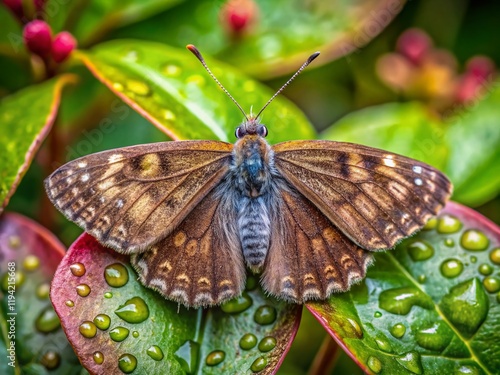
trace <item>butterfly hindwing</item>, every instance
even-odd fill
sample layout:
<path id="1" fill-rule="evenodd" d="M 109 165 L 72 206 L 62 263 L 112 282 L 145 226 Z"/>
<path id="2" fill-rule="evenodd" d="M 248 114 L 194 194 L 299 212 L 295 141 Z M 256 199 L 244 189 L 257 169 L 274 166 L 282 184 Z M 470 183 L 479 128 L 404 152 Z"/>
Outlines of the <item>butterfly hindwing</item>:
<path id="1" fill-rule="evenodd" d="M 392 248 L 402 239 L 412 234 L 423 226 L 429 218 L 437 213 L 444 205 L 451 193 L 451 183 L 441 172 L 428 165 L 403 156 L 356 144 L 328 141 L 292 141 L 273 145 L 275 166 L 285 179 L 320 209 L 330 221 L 359 246 L 369 250 L 378 250 Z"/>
<path id="2" fill-rule="evenodd" d="M 86 156 L 67 163 L 46 179 L 45 184 L 48 196 L 57 208 L 69 219 L 78 224 L 104 244 L 124 253 L 132 253 L 144 250 L 164 237 L 176 227 L 213 187 L 219 183 L 229 168 L 229 162 L 233 146 L 227 143 L 214 141 L 182 141 L 178 142 L 165 142 L 127 147 Z"/>
<path id="3" fill-rule="evenodd" d="M 187 306 L 199 307 L 219 304 L 228 299 L 238 296 L 244 287 L 245 279 L 245 268 L 240 244 L 231 225 L 235 220 L 235 212 L 226 196 L 218 192 L 216 188 L 203 199 L 174 231 L 146 252 L 132 255 L 131 262 L 136 269 L 143 284 L 157 290 L 168 299 L 177 301 Z"/>
<path id="4" fill-rule="evenodd" d="M 271 243 L 262 278 L 262 283 L 265 290 L 276 297 L 297 303 L 303 303 L 308 300 L 315 299 L 325 299 L 334 292 L 346 291 L 354 283 L 360 280 L 365 276 L 366 270 L 372 259 L 371 253 L 360 248 L 350 240 L 323 215 L 312 203 L 299 193 L 283 189 L 280 194 L 279 214 L 274 216 L 272 227 L 274 235 Z"/>

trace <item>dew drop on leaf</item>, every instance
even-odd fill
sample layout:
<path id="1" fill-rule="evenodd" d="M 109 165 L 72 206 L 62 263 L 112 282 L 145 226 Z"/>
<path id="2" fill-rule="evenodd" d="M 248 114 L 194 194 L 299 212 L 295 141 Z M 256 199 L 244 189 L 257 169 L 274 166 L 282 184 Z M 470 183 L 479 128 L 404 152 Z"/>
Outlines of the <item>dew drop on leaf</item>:
<path id="1" fill-rule="evenodd" d="M 483 280 L 483 284 L 486 290 L 490 293 L 495 293 L 499 291 L 500 289 L 500 280 L 497 278 L 492 276 L 488 276 Z"/>
<path id="2" fill-rule="evenodd" d="M 215 366 L 219 364 L 224 361 L 225 357 L 225 351 L 215 350 L 208 354 L 206 358 L 206 364 L 209 366 Z"/>
<path id="3" fill-rule="evenodd" d="M 408 253 L 413 261 L 422 261 L 430 259 L 434 254 L 434 250 L 432 246 L 428 242 L 421 240 L 416 240 L 412 242 L 407 246 Z"/>
<path id="4" fill-rule="evenodd" d="M 491 261 L 496 264 L 499 265 L 500 265 L 500 248 L 496 248 L 492 250 L 489 255 Z"/>
<path id="5" fill-rule="evenodd" d="M 123 264 L 119 263 L 116 263 L 109 265 L 105 268 L 104 275 L 106 281 L 108 285 L 118 288 L 119 287 L 123 287 L 127 283 L 129 279 L 128 270 Z"/>
<path id="6" fill-rule="evenodd" d="M 147 355 L 156 361 L 160 361 L 162 360 L 164 356 L 163 352 L 160 347 L 156 345 L 151 345 L 147 350 Z"/>
<path id="7" fill-rule="evenodd" d="M 458 232 L 461 228 L 462 227 L 462 223 L 455 217 L 451 215 L 442 215 L 438 220 L 437 226 L 437 230 L 439 233 L 446 234 L 454 233 Z"/>
<path id="8" fill-rule="evenodd" d="M 108 315 L 104 314 L 97 314 L 93 320 L 94 324 L 101 330 L 104 331 L 108 329 L 111 323 L 111 319 Z"/>
<path id="9" fill-rule="evenodd" d="M 265 325 L 272 324 L 276 319 L 277 313 L 275 308 L 271 306 L 265 305 L 258 307 L 254 314 L 254 321 L 257 323 L 261 325 Z"/>
<path id="10" fill-rule="evenodd" d="M 71 265 L 70 266 L 70 270 L 74 276 L 80 277 L 84 275 L 86 273 L 86 269 L 84 265 L 81 263 L 75 263 Z"/>
<path id="11" fill-rule="evenodd" d="M 71 300 L 66 300 L 65 303 L 66 306 L 70 307 L 74 307 L 74 302 Z"/>
<path id="12" fill-rule="evenodd" d="M 395 288 L 383 291 L 379 296 L 379 307 L 393 314 L 404 315 L 408 314 L 413 306 L 416 305 L 428 309 L 432 309 L 434 306 L 432 299 L 416 287 L 402 287 L 400 288 Z"/>
<path id="13" fill-rule="evenodd" d="M 224 303 L 221 307 L 221 310 L 227 313 L 239 313 L 244 311 L 250 307 L 253 303 L 253 301 L 251 297 L 245 292 L 244 291 L 241 295 Z"/>
<path id="14" fill-rule="evenodd" d="M 121 371 L 127 374 L 131 373 L 136 369 L 137 365 L 137 361 L 136 357 L 131 354 L 126 353 L 126 354 L 121 355 L 118 360 L 118 366 Z"/>
<path id="15" fill-rule="evenodd" d="M 164 64 L 161 68 L 161 72 L 165 75 L 171 77 L 176 77 L 180 75 L 182 71 L 182 69 L 178 66 L 174 64 L 172 64 L 166 63 L 168 64 Z"/>
<path id="16" fill-rule="evenodd" d="M 86 284 L 81 284 L 77 286 L 76 285 L 77 294 L 82 297 L 85 297 L 89 295 L 91 291 L 90 287 Z"/>
<path id="17" fill-rule="evenodd" d="M 61 362 L 61 357 L 57 352 L 50 350 L 49 350 L 41 357 L 40 362 L 46 369 L 51 370 L 58 368 Z"/>
<path id="18" fill-rule="evenodd" d="M 116 342 L 120 342 L 124 340 L 128 337 L 129 333 L 129 331 L 127 328 L 120 326 L 113 328 L 109 333 L 111 339 Z"/>
<path id="19" fill-rule="evenodd" d="M 259 357 L 253 362 L 250 368 L 253 373 L 254 371 L 254 373 L 262 371 L 267 365 L 267 359 L 263 357 Z"/>
<path id="20" fill-rule="evenodd" d="M 370 356 L 367 361 L 367 364 L 370 370 L 371 370 L 375 373 L 380 373 L 382 370 L 382 364 L 380 360 L 376 357 L 372 356 Z"/>
<path id="21" fill-rule="evenodd" d="M 455 243 L 453 239 L 449 238 L 448 238 L 444 240 L 444 245 L 448 247 L 451 247 L 455 246 Z"/>
<path id="22" fill-rule="evenodd" d="M 39 268 L 40 264 L 40 260 L 37 256 L 33 255 L 27 255 L 23 261 L 23 267 L 27 272 L 31 272 Z"/>
<path id="23" fill-rule="evenodd" d="M 379 349 L 383 351 L 388 353 L 392 352 L 392 348 L 389 341 L 384 337 L 380 336 L 375 338 L 375 341 Z"/>
<path id="24" fill-rule="evenodd" d="M 486 250 L 489 244 L 489 240 L 483 232 L 473 229 L 469 229 L 471 230 L 467 230 L 463 233 L 460 241 L 463 248 L 470 251 L 481 251 Z"/>
<path id="25" fill-rule="evenodd" d="M 115 309 L 115 314 L 127 322 L 135 324 L 140 323 L 146 320 L 149 316 L 149 309 L 145 301 L 140 297 L 133 297 L 127 301 L 116 310 Z"/>
<path id="26" fill-rule="evenodd" d="M 47 333 L 52 332 L 56 330 L 60 327 L 60 321 L 52 306 L 48 306 L 39 314 L 35 321 L 35 326 L 38 331 L 43 333 Z"/>
<path id="27" fill-rule="evenodd" d="M 104 355 L 101 352 L 97 351 L 93 353 L 93 359 L 95 363 L 99 365 L 103 363 L 104 359 Z"/>
<path id="28" fill-rule="evenodd" d="M 239 345 L 241 349 L 245 350 L 249 350 L 253 348 L 257 343 L 257 338 L 254 334 L 250 333 L 246 333 L 246 334 L 242 336 L 239 342 Z"/>
<path id="29" fill-rule="evenodd" d="M 480 273 L 485 276 L 491 275 L 493 272 L 493 268 L 491 265 L 484 263 L 480 265 L 478 269 L 479 273 Z"/>
<path id="30" fill-rule="evenodd" d="M 401 323 L 396 323 L 390 328 L 390 332 L 392 336 L 399 339 L 399 338 L 403 337 L 406 331 L 406 327 Z"/>
<path id="31" fill-rule="evenodd" d="M 423 230 L 427 231 L 430 230 L 435 229 L 437 225 L 438 221 L 439 220 L 435 217 L 431 217 L 433 218 L 429 219 L 423 228 Z"/>
<path id="32" fill-rule="evenodd" d="M 456 259 L 446 259 L 441 265 L 440 270 L 442 275 L 448 278 L 454 278 L 458 276 L 462 273 L 463 269 L 463 264 L 460 260 Z"/>
<path id="33" fill-rule="evenodd" d="M 79 327 L 79 330 L 82 336 L 86 338 L 94 338 L 97 332 L 97 328 L 93 322 L 88 321 L 84 321 Z"/>
<path id="34" fill-rule="evenodd" d="M 277 342 L 275 338 L 271 336 L 266 336 L 259 342 L 258 349 L 262 352 L 268 352 L 275 348 Z"/>
<path id="35" fill-rule="evenodd" d="M 42 283 L 36 287 L 36 294 L 37 298 L 42 299 L 40 300 L 46 299 L 49 297 L 50 289 L 50 284 L 46 283 Z"/>
<path id="36" fill-rule="evenodd" d="M 430 327 L 426 327 L 418 330 L 415 334 L 416 342 L 422 347 L 429 350 L 438 351 L 442 351 L 448 346 L 451 341 L 453 337 L 453 333 L 446 323 L 442 321 L 438 321 L 433 323 Z"/>
<path id="37" fill-rule="evenodd" d="M 129 80 L 126 82 L 126 86 L 127 90 L 134 94 L 141 96 L 148 96 L 152 93 L 151 89 L 148 84 L 144 82 L 136 80 Z"/>
<path id="38" fill-rule="evenodd" d="M 403 356 L 396 357 L 396 361 L 406 369 L 411 372 L 417 374 L 423 374 L 423 369 L 421 363 L 421 358 L 419 353 L 415 351 L 411 351 L 407 353 L 402 355 Z"/>

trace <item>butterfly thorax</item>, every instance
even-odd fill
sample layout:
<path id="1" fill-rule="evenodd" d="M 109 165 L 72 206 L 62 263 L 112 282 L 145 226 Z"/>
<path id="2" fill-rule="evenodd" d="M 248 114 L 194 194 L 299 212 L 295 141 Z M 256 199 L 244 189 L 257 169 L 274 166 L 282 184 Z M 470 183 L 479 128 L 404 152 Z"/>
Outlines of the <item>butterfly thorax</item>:
<path id="1" fill-rule="evenodd" d="M 235 191 L 235 207 L 237 214 L 237 230 L 246 263 L 253 271 L 258 272 L 262 269 L 266 258 L 271 236 L 270 203 L 270 192 L 273 181 L 274 160 L 271 148 L 264 138 L 256 134 L 247 134 L 236 142 L 233 151 L 233 157 L 230 174 L 233 187 Z"/>

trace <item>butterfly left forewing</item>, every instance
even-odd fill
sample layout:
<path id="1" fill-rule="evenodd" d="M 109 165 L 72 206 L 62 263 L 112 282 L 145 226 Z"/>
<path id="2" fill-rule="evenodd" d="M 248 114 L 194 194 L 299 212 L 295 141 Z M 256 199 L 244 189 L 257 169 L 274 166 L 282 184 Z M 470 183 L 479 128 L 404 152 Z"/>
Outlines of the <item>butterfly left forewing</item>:
<path id="1" fill-rule="evenodd" d="M 288 182 L 296 188 L 322 211 L 326 217 L 354 242 L 365 249 L 376 250 L 392 248 L 398 241 L 420 229 L 430 217 L 436 214 L 444 205 L 451 193 L 452 187 L 448 179 L 439 171 L 428 165 L 409 158 L 381 150 L 356 144 L 327 141 L 292 141 L 273 145 L 275 166 Z"/>
<path id="2" fill-rule="evenodd" d="M 145 285 L 158 291 L 167 298 L 192 307 L 216 305 L 241 294 L 245 280 L 245 269 L 240 246 L 233 224 L 236 222 L 235 213 L 228 196 L 216 188 L 202 200 L 173 232 L 146 252 L 131 256 L 131 263 L 138 272 L 141 282 Z"/>
<path id="3" fill-rule="evenodd" d="M 262 283 L 265 290 L 275 296 L 296 303 L 303 303 L 308 300 L 325 299 L 334 292 L 339 292 L 348 290 L 352 284 L 362 279 L 366 275 L 366 270 L 372 259 L 370 252 L 363 250 L 356 245 L 328 220 L 312 203 L 299 193 L 291 189 L 282 189 L 279 193 L 277 211 L 272 218 L 272 230 L 274 234 L 271 243 L 262 278 Z"/>

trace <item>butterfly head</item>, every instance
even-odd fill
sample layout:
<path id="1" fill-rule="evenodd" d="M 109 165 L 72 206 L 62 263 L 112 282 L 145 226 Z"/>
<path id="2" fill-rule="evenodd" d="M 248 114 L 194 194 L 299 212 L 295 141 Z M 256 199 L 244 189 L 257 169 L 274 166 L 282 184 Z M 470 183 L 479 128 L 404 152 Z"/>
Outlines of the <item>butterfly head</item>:
<path id="1" fill-rule="evenodd" d="M 267 127 L 259 122 L 258 118 L 249 118 L 236 128 L 235 133 L 236 138 L 240 139 L 247 135 L 256 135 L 262 137 L 266 137 L 268 133 Z"/>

